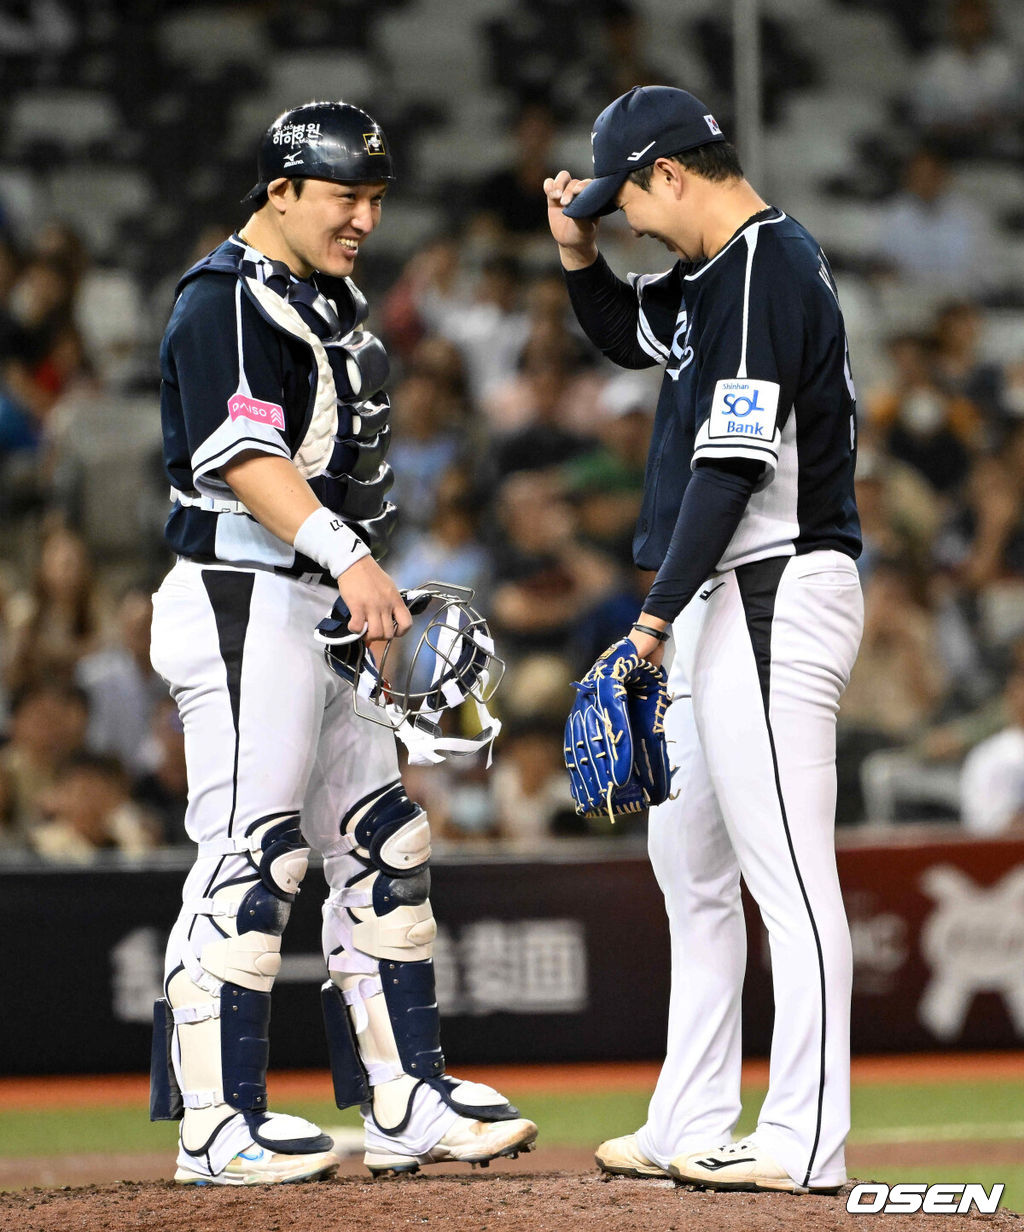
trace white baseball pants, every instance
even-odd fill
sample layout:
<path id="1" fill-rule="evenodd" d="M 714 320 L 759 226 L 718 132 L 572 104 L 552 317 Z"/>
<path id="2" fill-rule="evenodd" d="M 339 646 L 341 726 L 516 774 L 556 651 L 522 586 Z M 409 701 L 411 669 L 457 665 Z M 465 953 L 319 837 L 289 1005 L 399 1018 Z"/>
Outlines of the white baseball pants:
<path id="1" fill-rule="evenodd" d="M 729 1142 L 740 1113 L 742 984 L 746 967 L 746 937 L 740 895 L 741 875 L 756 902 L 768 931 L 775 1005 L 769 1089 L 758 1120 L 757 1139 L 797 1182 L 814 1188 L 845 1182 L 844 1146 L 849 1127 L 849 1025 L 852 972 L 851 942 L 834 859 L 835 730 L 838 705 L 859 647 L 864 611 L 854 561 L 835 550 L 755 562 L 711 579 L 676 621 L 669 691 L 679 696 L 665 717 L 675 798 L 650 811 L 649 844 L 652 865 L 665 898 L 671 929 L 672 977 L 667 1054 L 638 1143 L 646 1156 L 665 1167 L 674 1157 Z"/>

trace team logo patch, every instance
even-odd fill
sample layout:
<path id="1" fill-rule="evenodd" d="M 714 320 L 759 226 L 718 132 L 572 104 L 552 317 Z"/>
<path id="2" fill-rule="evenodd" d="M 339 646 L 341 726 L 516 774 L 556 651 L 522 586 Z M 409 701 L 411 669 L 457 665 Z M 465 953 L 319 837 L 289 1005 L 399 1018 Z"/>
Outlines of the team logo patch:
<path id="1" fill-rule="evenodd" d="M 780 387 L 778 383 L 761 380 L 747 380 L 737 378 L 717 381 L 715 388 L 708 428 L 710 438 L 743 437 L 770 442 L 774 434 Z"/>
<path id="2" fill-rule="evenodd" d="M 710 114 L 706 114 L 703 118 L 712 134 L 717 136 L 722 135 L 720 127 L 714 116 Z"/>
<path id="3" fill-rule="evenodd" d="M 375 131 L 362 134 L 367 153 L 371 155 L 385 155 L 386 151 L 382 137 L 380 133 Z"/>
<path id="4" fill-rule="evenodd" d="M 244 419 L 253 422 L 267 425 L 282 430 L 286 427 L 283 409 L 280 405 L 236 393 L 229 399 L 227 406 L 231 420 Z"/>

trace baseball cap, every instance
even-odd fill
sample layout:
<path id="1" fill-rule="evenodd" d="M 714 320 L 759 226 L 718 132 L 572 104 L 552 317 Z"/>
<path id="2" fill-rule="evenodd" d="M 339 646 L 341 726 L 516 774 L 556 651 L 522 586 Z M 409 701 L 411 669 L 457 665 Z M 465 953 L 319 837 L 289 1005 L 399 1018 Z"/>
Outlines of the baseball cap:
<path id="1" fill-rule="evenodd" d="M 687 91 L 667 86 L 637 86 L 611 103 L 597 118 L 592 135 L 594 179 L 563 211 L 567 217 L 582 219 L 606 215 L 614 210 L 616 195 L 630 173 L 638 168 L 652 164 L 657 159 L 726 139 L 708 107 Z"/>

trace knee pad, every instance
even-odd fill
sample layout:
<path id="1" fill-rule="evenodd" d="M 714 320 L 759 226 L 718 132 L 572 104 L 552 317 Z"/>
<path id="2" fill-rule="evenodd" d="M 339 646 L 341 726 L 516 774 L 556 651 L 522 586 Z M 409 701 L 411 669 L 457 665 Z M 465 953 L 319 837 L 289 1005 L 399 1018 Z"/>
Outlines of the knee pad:
<path id="1" fill-rule="evenodd" d="M 429 824 L 425 812 L 407 797 L 401 782 L 396 782 L 359 801 L 341 822 L 340 833 L 360 859 L 384 873 L 396 877 L 410 876 L 427 863 L 431 854 Z"/>
<path id="2" fill-rule="evenodd" d="M 189 903 L 197 915 L 210 915 L 223 938 L 205 943 L 197 956 L 199 968 L 217 981 L 235 983 L 258 992 L 269 993 L 280 967 L 280 939 L 289 918 L 292 905 L 308 865 L 309 849 L 303 845 L 297 814 L 266 818 L 254 823 L 243 838 L 210 845 L 216 848 L 215 854 L 245 853 L 249 868 L 236 876 L 227 876 L 207 898 Z M 197 983 L 203 983 L 192 969 L 187 955 L 184 963 Z"/>
<path id="3" fill-rule="evenodd" d="M 365 872 L 357 873 L 345 887 L 331 896 L 330 905 L 347 911 L 353 923 L 352 944 L 361 953 L 372 958 L 402 961 L 422 961 L 431 957 L 436 928 L 429 901 L 430 879 L 428 864 L 431 853 L 429 823 L 424 811 L 407 797 L 401 783 L 395 783 L 359 803 L 344 819 L 340 830 Z"/>

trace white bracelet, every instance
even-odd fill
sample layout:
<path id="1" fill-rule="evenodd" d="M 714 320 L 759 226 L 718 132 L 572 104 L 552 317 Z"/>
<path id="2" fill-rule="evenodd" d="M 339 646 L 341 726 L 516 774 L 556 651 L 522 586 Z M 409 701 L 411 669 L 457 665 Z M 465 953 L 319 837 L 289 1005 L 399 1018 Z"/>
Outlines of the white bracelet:
<path id="1" fill-rule="evenodd" d="M 297 552 L 309 557 L 323 566 L 335 579 L 357 561 L 370 554 L 370 550 L 354 531 L 336 514 L 321 506 L 302 523 L 294 538 L 294 547 Z"/>

